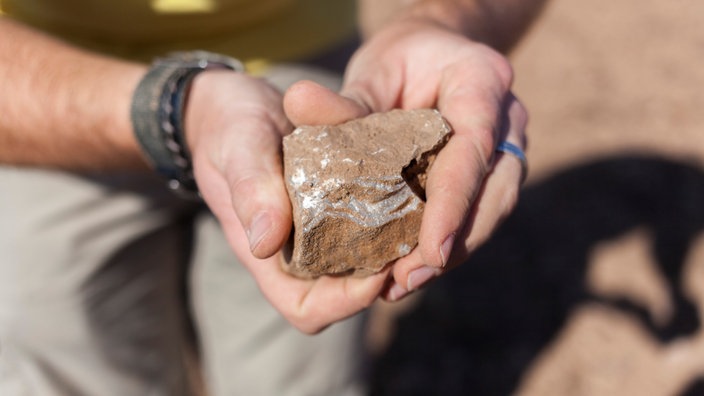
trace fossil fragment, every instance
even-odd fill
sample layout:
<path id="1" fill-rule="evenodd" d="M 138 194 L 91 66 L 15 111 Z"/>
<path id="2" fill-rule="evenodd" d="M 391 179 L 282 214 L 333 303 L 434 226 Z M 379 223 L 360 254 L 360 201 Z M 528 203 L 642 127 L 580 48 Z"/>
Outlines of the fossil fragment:
<path id="1" fill-rule="evenodd" d="M 416 110 L 396 110 L 372 115 L 335 126 L 302 126 L 284 139 L 284 160 L 286 185 L 293 208 L 294 231 L 291 261 L 284 265 L 285 270 L 299 277 L 315 277 L 328 274 L 346 274 L 367 275 L 380 271 L 389 263 L 409 253 L 416 244 L 425 200 L 424 191 L 426 174 L 438 152 L 448 140 L 451 130 L 438 111 L 428 109 Z"/>

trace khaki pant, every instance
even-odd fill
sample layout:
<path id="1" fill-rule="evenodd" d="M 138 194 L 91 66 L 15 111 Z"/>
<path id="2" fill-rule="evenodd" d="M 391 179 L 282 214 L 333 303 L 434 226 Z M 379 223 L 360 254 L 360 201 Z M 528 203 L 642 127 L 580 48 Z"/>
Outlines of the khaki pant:
<path id="1" fill-rule="evenodd" d="M 364 392 L 364 381 L 360 374 L 362 315 L 340 323 L 316 336 L 305 336 L 286 323 L 264 299 L 252 279 L 230 251 L 215 219 L 204 207 L 178 199 L 163 187 L 163 182 L 148 174 L 84 176 L 47 170 L 0 168 L 0 396 L 81 396 L 192 395 L 195 387 L 191 340 L 195 340 L 209 395 L 358 395 Z M 273 69 L 269 79 L 282 87 L 299 78 L 323 78 L 329 86 L 340 81 L 306 68 L 283 66 Z"/>

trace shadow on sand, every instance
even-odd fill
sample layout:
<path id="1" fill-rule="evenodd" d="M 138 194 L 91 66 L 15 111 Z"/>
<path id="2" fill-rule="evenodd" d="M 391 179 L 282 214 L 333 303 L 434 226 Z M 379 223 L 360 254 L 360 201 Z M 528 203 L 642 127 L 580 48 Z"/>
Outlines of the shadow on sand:
<path id="1" fill-rule="evenodd" d="M 683 294 L 680 278 L 684 261 L 694 237 L 704 229 L 704 173 L 692 166 L 657 158 L 635 156 L 606 159 L 569 169 L 524 189 L 517 209 L 503 225 L 492 240 L 478 251 L 467 263 L 429 286 L 418 305 L 399 319 L 398 332 L 388 349 L 375 364 L 372 395 L 508 395 L 515 391 L 520 379 L 535 359 L 562 328 L 570 312 L 586 302 L 607 304 L 640 319 L 645 327 L 664 344 L 675 337 L 694 334 L 701 327 L 696 308 Z M 594 295 L 585 287 L 588 253 L 598 243 L 618 238 L 637 227 L 648 227 L 654 238 L 653 255 L 662 276 L 668 284 L 675 310 L 671 320 L 665 326 L 657 326 L 645 308 L 627 299 L 608 299 Z M 686 394 L 702 388 L 702 380 L 697 380 Z"/>

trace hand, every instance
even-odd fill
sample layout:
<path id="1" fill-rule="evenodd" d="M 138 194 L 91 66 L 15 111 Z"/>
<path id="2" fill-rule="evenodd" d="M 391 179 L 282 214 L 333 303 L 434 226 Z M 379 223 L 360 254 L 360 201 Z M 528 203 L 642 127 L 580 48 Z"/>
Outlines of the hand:
<path id="1" fill-rule="evenodd" d="M 373 112 L 387 111 L 393 108 L 438 108 L 454 129 L 454 135 L 438 156 L 429 174 L 426 187 L 427 203 L 420 231 L 418 246 L 408 255 L 398 260 L 393 266 L 393 281 L 384 294 L 387 299 L 396 300 L 433 278 L 464 261 L 475 248 L 486 240 L 500 222 L 515 206 L 521 181 L 522 171 L 519 161 L 506 155 L 495 155 L 494 150 L 500 140 L 508 140 L 520 147 L 525 147 L 526 111 L 509 90 L 514 73 L 505 57 L 488 47 L 431 22 L 415 20 L 402 20 L 395 23 L 371 38 L 354 56 L 348 67 L 340 96 L 308 81 L 292 86 L 283 99 L 287 115 L 295 125 L 337 123 Z"/>
<path id="2" fill-rule="evenodd" d="M 225 70 L 209 70 L 198 75 L 192 85 L 187 104 L 185 127 L 193 159 L 196 180 L 205 201 L 218 219 L 229 243 L 241 261 L 253 275 L 264 295 L 283 316 L 302 331 L 312 333 L 322 330 L 328 325 L 358 312 L 372 303 L 378 297 L 389 271 L 365 279 L 324 277 L 316 280 L 301 280 L 284 273 L 281 268 L 284 257 L 280 250 L 289 237 L 292 221 L 291 208 L 283 179 L 281 152 L 282 137 L 293 129 L 283 113 L 281 93 L 262 80 Z"/>

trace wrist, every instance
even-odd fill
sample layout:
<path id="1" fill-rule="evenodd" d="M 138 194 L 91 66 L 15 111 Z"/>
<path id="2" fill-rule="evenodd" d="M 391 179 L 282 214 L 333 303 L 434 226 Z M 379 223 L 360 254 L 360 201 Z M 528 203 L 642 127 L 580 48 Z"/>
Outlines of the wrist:
<path id="1" fill-rule="evenodd" d="M 455 1 L 417 1 L 405 9 L 398 17 L 398 21 L 408 21 L 428 24 L 443 28 L 466 36 L 470 36 L 470 15 L 475 13 L 477 7 L 476 2 L 470 2 L 472 6 L 464 4 L 460 5 Z"/>
<path id="2" fill-rule="evenodd" d="M 423 23 L 438 26 L 456 32 L 464 34 L 466 32 L 467 16 L 475 6 L 469 6 L 465 4 L 458 5 L 456 1 L 390 1 L 380 2 L 376 0 L 361 0 L 359 14 L 362 34 L 365 38 L 369 38 L 380 31 L 399 23 L 403 24 L 409 21 L 417 23 Z"/>
<path id="3" fill-rule="evenodd" d="M 234 59 L 201 51 L 183 53 L 176 53 L 166 58 L 157 59 L 141 80 L 134 93 L 131 109 L 131 118 L 135 137 L 150 165 L 167 180 L 169 188 L 186 196 L 196 196 L 198 191 L 193 172 L 191 157 L 185 132 L 185 107 L 193 78 L 207 69 L 228 69 L 240 71 L 244 69 L 240 62 Z"/>
<path id="4" fill-rule="evenodd" d="M 457 0 L 430 0 L 390 1 L 386 7 L 381 6 L 377 0 L 361 0 L 360 16 L 365 37 L 369 37 L 388 25 L 401 21 L 414 21 L 439 26 L 475 41 L 480 42 L 504 53 L 510 50 L 542 10 L 545 0 L 507 0 L 495 1 Z"/>
<path id="5" fill-rule="evenodd" d="M 222 117 L 217 116 L 213 113 L 219 111 L 219 104 L 223 102 L 216 97 L 223 82 L 220 75 L 224 74 L 231 75 L 233 71 L 225 69 L 211 69 L 198 74 L 192 79 L 184 107 L 183 117 L 185 141 L 187 146 L 191 152 L 195 151 L 201 141 L 203 131 L 215 131 L 221 129 L 225 125 L 213 125 L 221 121 Z"/>

